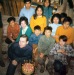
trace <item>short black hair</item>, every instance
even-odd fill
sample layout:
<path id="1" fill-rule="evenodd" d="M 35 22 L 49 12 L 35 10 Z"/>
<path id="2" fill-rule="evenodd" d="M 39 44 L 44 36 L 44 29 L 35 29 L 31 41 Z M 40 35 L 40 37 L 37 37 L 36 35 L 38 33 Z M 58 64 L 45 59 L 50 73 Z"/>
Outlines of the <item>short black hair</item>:
<path id="1" fill-rule="evenodd" d="M 61 13 L 61 18 L 63 18 L 67 17 L 67 14 L 65 13 Z"/>
<path id="2" fill-rule="evenodd" d="M 7 20 L 8 24 L 9 23 L 12 21 L 16 22 L 14 21 L 17 20 L 13 17 L 9 17 Z"/>
<path id="3" fill-rule="evenodd" d="M 53 20 L 56 16 L 59 20 L 59 23 L 61 23 L 61 15 L 58 13 L 57 13 L 53 15 L 51 19 L 52 24 L 53 22 Z"/>
<path id="4" fill-rule="evenodd" d="M 26 22 L 26 25 L 28 25 L 28 20 L 25 16 L 21 16 L 23 17 L 20 17 L 19 21 L 19 25 L 21 25 L 21 22 L 24 21 Z"/>
<path id="5" fill-rule="evenodd" d="M 72 24 L 72 20 L 71 17 L 67 16 L 68 17 L 64 18 L 63 23 L 68 22 L 71 24 Z"/>
<path id="6" fill-rule="evenodd" d="M 26 38 L 26 41 L 28 41 L 28 36 L 24 34 L 19 37 L 21 38 Z"/>
<path id="7" fill-rule="evenodd" d="M 34 28 L 34 30 L 41 30 L 41 27 L 38 25 L 37 24 Z"/>
<path id="8" fill-rule="evenodd" d="M 31 0 L 24 0 L 24 3 L 29 2 L 31 3 Z"/>
<path id="9" fill-rule="evenodd" d="M 45 34 L 46 29 L 47 30 L 50 30 L 52 33 L 52 27 L 50 26 L 46 26 L 44 29 L 43 35 L 44 34 Z"/>
<path id="10" fill-rule="evenodd" d="M 63 35 L 62 35 L 59 37 L 59 41 L 61 39 L 65 42 L 67 42 L 67 36 Z"/>

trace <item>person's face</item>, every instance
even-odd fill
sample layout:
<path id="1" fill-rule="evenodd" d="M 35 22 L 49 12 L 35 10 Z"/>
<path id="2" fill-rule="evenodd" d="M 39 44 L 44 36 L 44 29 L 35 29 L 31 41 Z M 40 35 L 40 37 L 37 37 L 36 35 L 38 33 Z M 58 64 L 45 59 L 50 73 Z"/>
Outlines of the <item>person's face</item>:
<path id="1" fill-rule="evenodd" d="M 38 16 L 42 16 L 42 9 L 40 8 L 37 9 L 37 14 Z"/>
<path id="2" fill-rule="evenodd" d="M 63 46 L 67 43 L 65 42 L 61 39 L 60 38 L 59 43 L 62 47 Z"/>
<path id="3" fill-rule="evenodd" d="M 37 30 L 37 28 L 34 32 L 36 36 L 40 35 L 41 34 L 41 30 Z"/>
<path id="4" fill-rule="evenodd" d="M 46 37 L 50 37 L 51 33 L 51 31 L 49 30 L 45 30 L 45 35 Z"/>
<path id="5" fill-rule="evenodd" d="M 26 22 L 25 21 L 21 21 L 21 27 L 24 28 L 26 27 Z"/>
<path id="6" fill-rule="evenodd" d="M 25 47 L 28 43 L 28 41 L 26 41 L 26 38 L 21 37 L 19 41 L 19 45 L 21 49 L 22 48 Z"/>
<path id="7" fill-rule="evenodd" d="M 56 17 L 53 18 L 53 23 L 58 24 L 59 23 L 59 19 Z"/>
<path id="8" fill-rule="evenodd" d="M 13 27 L 14 27 L 15 23 L 12 19 L 12 22 L 11 20 L 9 24 Z"/>
<path id="9" fill-rule="evenodd" d="M 63 28 L 66 29 L 68 29 L 70 25 L 70 23 L 68 22 L 64 22 L 63 24 Z"/>
<path id="10" fill-rule="evenodd" d="M 25 5 L 26 9 L 29 9 L 31 5 L 31 3 L 30 2 L 26 2 Z"/>
<path id="11" fill-rule="evenodd" d="M 47 0 L 44 2 L 44 6 L 47 7 L 49 6 L 49 1 Z"/>

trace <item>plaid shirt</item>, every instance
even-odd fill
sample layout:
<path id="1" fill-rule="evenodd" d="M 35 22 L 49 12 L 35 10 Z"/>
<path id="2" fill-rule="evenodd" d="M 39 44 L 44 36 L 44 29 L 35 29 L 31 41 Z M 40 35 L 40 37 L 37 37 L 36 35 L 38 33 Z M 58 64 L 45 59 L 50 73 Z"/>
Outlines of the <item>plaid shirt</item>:
<path id="1" fill-rule="evenodd" d="M 63 64 L 67 65 L 68 64 L 67 61 L 67 56 L 73 56 L 74 51 L 72 47 L 69 45 L 64 45 L 63 47 L 59 45 L 61 44 L 57 43 L 55 45 L 51 50 L 49 54 L 52 55 L 54 55 L 54 59 L 60 60 Z M 65 50 L 66 54 L 56 52 L 59 50 Z"/>

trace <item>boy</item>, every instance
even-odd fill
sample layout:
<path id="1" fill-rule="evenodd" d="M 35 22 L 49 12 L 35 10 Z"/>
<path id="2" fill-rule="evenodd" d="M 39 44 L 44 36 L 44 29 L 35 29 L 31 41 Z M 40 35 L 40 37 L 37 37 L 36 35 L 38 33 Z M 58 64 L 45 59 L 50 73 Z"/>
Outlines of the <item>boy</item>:
<path id="1" fill-rule="evenodd" d="M 67 56 L 72 56 L 73 50 L 71 46 L 66 44 L 67 40 L 67 37 L 65 35 L 61 35 L 59 38 L 59 43 L 56 43 L 54 47 L 51 49 L 50 54 L 50 55 L 54 55 L 55 62 L 54 63 L 54 68 L 55 72 L 58 72 L 59 74 L 60 75 L 66 75 L 66 67 L 68 64 L 67 60 Z M 59 70 L 58 68 L 59 65 Z M 58 66 L 57 67 L 57 65 L 58 65 Z"/>
<path id="2" fill-rule="evenodd" d="M 20 38 L 19 43 L 17 42 L 16 44 L 16 42 L 11 45 L 8 50 L 8 55 L 11 60 L 11 61 L 8 67 L 6 75 L 14 75 L 16 68 L 19 63 L 23 63 L 25 59 L 26 60 L 32 60 L 32 47 L 28 45 L 28 37 L 26 35 L 22 35 Z"/>
<path id="3" fill-rule="evenodd" d="M 26 6 L 22 8 L 20 12 L 19 17 L 20 17 L 24 16 L 28 18 L 28 24 L 30 21 L 31 16 L 35 13 L 35 9 L 31 7 L 31 0 L 24 0 L 25 5 Z"/>
<path id="4" fill-rule="evenodd" d="M 38 25 L 37 24 L 34 28 L 34 33 L 30 36 L 29 43 L 32 47 L 33 45 L 34 44 L 38 44 L 38 42 L 41 36 L 42 36 L 41 31 L 41 27 Z"/>
<path id="5" fill-rule="evenodd" d="M 50 51 L 53 47 L 55 42 L 54 38 L 51 36 L 52 30 L 52 28 L 48 26 L 44 28 L 44 34 L 40 39 L 38 43 L 38 52 L 39 56 L 38 61 L 40 65 L 41 63 L 41 67 L 40 72 L 42 72 L 43 73 L 45 68 L 43 64 L 45 64 L 44 60 L 43 60 L 45 56 L 47 57 L 48 56 Z"/>

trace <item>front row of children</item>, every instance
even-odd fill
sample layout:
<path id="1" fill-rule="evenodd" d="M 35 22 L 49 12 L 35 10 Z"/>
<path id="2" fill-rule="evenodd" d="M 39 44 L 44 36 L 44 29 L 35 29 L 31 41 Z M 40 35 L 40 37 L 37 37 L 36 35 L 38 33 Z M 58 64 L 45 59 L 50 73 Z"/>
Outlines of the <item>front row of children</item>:
<path id="1" fill-rule="evenodd" d="M 44 34 L 43 36 L 40 32 L 40 28 L 38 25 L 34 27 L 35 33 L 31 35 L 30 39 L 29 40 L 29 44 L 28 41 L 28 37 L 26 35 L 22 35 L 20 38 L 19 42 L 18 43 L 14 43 L 10 46 L 8 51 L 8 55 L 11 61 L 8 67 L 6 75 L 14 75 L 15 71 L 16 68 L 19 63 L 23 63 L 24 60 L 32 60 L 32 45 L 34 44 L 38 44 L 38 49 L 37 53 L 38 51 L 38 56 L 36 60 L 35 61 L 39 63 L 41 65 L 40 72 L 43 73 L 45 69 L 46 67 L 46 69 L 48 72 L 48 73 L 52 75 L 53 73 L 53 65 L 54 67 L 54 71 L 60 75 L 66 75 L 67 71 L 66 73 L 66 67 L 68 64 L 67 60 L 67 56 L 72 56 L 73 50 L 71 46 L 66 44 L 68 38 L 64 35 L 61 35 L 59 38 L 59 43 L 56 43 L 55 45 L 55 39 L 51 36 L 52 30 L 52 28 L 48 26 L 47 27 L 46 26 L 44 30 Z M 48 60 L 52 57 L 53 57 L 50 61 Z"/>

